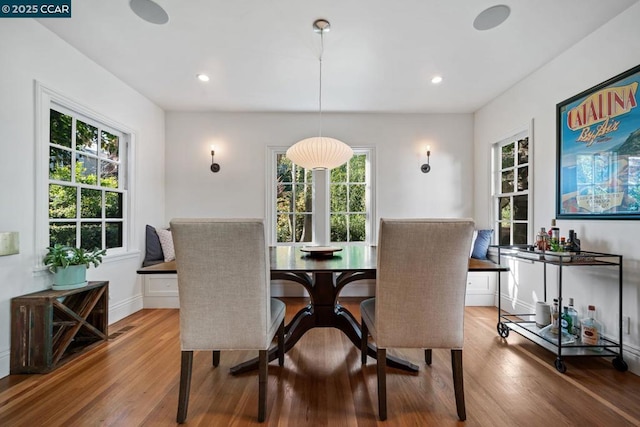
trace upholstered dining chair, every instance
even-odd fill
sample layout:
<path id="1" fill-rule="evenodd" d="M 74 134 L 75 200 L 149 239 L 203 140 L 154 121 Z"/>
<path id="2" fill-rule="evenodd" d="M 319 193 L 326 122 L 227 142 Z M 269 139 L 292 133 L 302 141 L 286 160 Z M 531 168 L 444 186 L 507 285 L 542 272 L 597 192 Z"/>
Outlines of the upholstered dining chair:
<path id="1" fill-rule="evenodd" d="M 464 398 L 462 360 L 464 307 L 469 255 L 474 225 L 470 219 L 381 219 L 379 229 L 376 292 L 376 297 L 361 302 L 362 330 L 362 365 L 366 364 L 367 356 L 368 334 L 372 336 L 377 347 L 377 371 L 379 418 L 383 420 L 387 419 L 386 377 L 386 348 L 416 348 L 425 349 L 425 362 L 431 365 L 431 348 L 451 348 L 453 379 L 458 418 L 464 422 L 466 417 Z"/>
<path id="2" fill-rule="evenodd" d="M 218 366 L 221 350 L 259 350 L 259 379 L 258 420 L 263 423 L 266 412 L 268 350 L 274 337 L 278 332 L 278 352 L 280 367 L 284 361 L 284 327 L 285 303 L 270 297 L 269 266 L 263 221 L 251 219 L 173 219 L 170 223 L 175 248 L 178 282 L 180 314 L 181 368 L 177 423 L 186 421 L 194 351 L 213 351 L 213 365 Z"/>

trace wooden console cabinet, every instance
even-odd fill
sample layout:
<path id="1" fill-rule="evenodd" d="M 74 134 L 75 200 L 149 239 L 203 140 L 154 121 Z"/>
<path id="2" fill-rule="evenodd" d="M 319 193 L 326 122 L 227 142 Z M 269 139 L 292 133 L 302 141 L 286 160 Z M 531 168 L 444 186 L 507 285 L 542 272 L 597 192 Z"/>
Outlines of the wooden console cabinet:
<path id="1" fill-rule="evenodd" d="M 46 373 L 108 339 L 108 281 L 95 281 L 82 288 L 61 291 L 47 290 L 12 298 L 11 303 L 11 353 L 10 374 L 39 373 Z"/>

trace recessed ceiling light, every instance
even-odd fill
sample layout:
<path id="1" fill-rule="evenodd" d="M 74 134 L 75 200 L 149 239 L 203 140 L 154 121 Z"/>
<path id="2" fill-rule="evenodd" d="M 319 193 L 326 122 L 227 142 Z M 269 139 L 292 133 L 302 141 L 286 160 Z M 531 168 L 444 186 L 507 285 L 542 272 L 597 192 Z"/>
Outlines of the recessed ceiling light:
<path id="1" fill-rule="evenodd" d="M 442 82 L 443 78 L 440 76 L 434 76 L 431 80 L 432 83 L 434 84 L 438 84 Z"/>
<path id="2" fill-rule="evenodd" d="M 475 19 L 473 23 L 474 28 L 481 31 L 488 30 L 496 27 L 504 22 L 508 18 L 510 14 L 510 10 L 509 6 L 503 5 L 496 5 L 485 10 L 480 13 Z"/>
<path id="3" fill-rule="evenodd" d="M 204 74 L 197 74 L 196 76 L 200 81 L 204 82 L 208 82 L 210 79 L 208 75 Z"/>
<path id="4" fill-rule="evenodd" d="M 150 23 L 157 24 L 164 24 L 168 22 L 169 18 L 165 10 L 159 5 L 153 1 L 149 0 L 130 0 L 129 4 L 134 13 L 142 19 Z"/>

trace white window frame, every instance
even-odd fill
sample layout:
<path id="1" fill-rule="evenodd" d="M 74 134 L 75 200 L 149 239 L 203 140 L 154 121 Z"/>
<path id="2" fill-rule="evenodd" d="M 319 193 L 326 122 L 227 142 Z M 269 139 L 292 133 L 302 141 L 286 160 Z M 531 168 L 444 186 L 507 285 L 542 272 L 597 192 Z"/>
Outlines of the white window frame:
<path id="1" fill-rule="evenodd" d="M 132 171 L 135 158 L 135 134 L 133 130 L 47 87 L 36 81 L 35 86 L 36 103 L 35 122 L 36 126 L 35 149 L 35 256 L 35 270 L 43 270 L 42 259 L 49 244 L 49 142 L 50 112 L 51 108 L 62 112 L 68 111 L 80 119 L 92 125 L 99 124 L 104 126 L 108 130 L 116 131 L 122 138 L 120 151 L 121 167 L 120 176 L 123 198 L 123 226 L 122 247 L 108 249 L 105 261 L 127 257 L 133 252 L 131 245 L 133 238 L 134 211 L 131 207 L 134 194 L 133 176 Z"/>
<path id="2" fill-rule="evenodd" d="M 527 243 L 533 242 L 534 231 L 533 208 L 533 138 L 532 132 L 533 126 L 531 126 L 526 130 L 521 131 L 499 141 L 493 144 L 491 148 L 492 158 L 492 225 L 494 229 L 493 243 L 500 244 L 500 209 L 499 200 L 503 197 L 510 197 L 512 201 L 514 196 L 527 196 L 527 220 L 511 220 L 510 239 L 509 244 L 513 244 L 513 223 L 527 223 Z M 516 154 L 517 150 L 518 141 L 525 138 L 528 138 L 528 161 L 526 164 L 528 171 L 528 184 L 527 189 L 518 191 L 517 186 L 517 167 L 522 165 L 519 165 L 515 162 L 512 168 L 501 169 L 501 151 L 503 147 L 511 143 L 515 143 Z M 501 176 L 502 172 L 508 169 L 513 169 L 514 173 L 514 192 L 502 193 Z"/>
<path id="3" fill-rule="evenodd" d="M 277 192 L 276 184 L 277 172 L 275 167 L 278 154 L 284 154 L 288 147 L 280 146 L 267 146 L 266 164 L 266 215 L 267 238 L 270 245 L 281 246 L 327 245 L 330 241 L 330 175 L 329 171 L 317 170 L 313 172 L 313 199 L 312 218 L 313 235 L 312 242 L 277 242 L 276 229 L 275 225 L 277 216 L 275 203 Z M 366 190 L 366 199 L 368 203 L 368 215 L 366 225 L 367 240 L 363 242 L 345 242 L 352 245 L 370 245 L 376 243 L 377 221 L 377 215 L 375 199 L 375 183 L 376 179 L 375 170 L 376 159 L 374 147 L 352 147 L 354 154 L 367 154 L 368 158 L 366 174 L 370 178 Z M 346 244 L 343 242 L 333 242 L 337 244 Z"/>

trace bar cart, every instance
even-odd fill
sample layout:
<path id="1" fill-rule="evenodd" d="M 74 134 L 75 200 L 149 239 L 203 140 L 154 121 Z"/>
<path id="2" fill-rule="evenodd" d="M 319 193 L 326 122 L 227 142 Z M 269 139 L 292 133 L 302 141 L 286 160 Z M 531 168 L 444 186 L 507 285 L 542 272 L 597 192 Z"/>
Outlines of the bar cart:
<path id="1" fill-rule="evenodd" d="M 507 338 L 511 330 L 550 351 L 556 355 L 555 368 L 563 374 L 567 368 L 563 357 L 613 357 L 612 363 L 615 369 L 624 372 L 629 368 L 623 357 L 622 340 L 623 332 L 622 313 L 623 267 L 621 255 L 584 251 L 566 253 L 540 252 L 528 245 L 515 245 L 513 246 L 497 246 L 499 260 L 503 257 L 519 261 L 526 261 L 542 265 L 543 273 L 544 301 L 547 301 L 547 276 L 549 268 L 555 268 L 557 272 L 558 299 L 560 310 L 562 306 L 562 277 L 564 268 L 614 268 L 618 270 L 618 342 L 606 337 L 600 337 L 599 345 L 585 345 L 579 339 L 571 340 L 564 338 L 561 331 L 553 336 L 544 333 L 543 328 L 537 326 L 534 319 L 535 315 L 530 313 L 520 314 L 503 314 L 501 310 L 501 279 L 498 275 L 498 315 L 497 332 L 503 338 Z"/>

